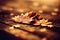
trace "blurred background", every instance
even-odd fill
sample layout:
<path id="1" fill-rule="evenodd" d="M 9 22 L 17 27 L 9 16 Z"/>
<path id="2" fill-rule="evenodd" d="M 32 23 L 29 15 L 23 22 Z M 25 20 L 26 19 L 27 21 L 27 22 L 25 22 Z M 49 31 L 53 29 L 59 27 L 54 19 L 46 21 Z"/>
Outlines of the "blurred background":
<path id="1" fill-rule="evenodd" d="M 59 38 L 60 38 L 59 34 L 60 36 L 60 17 L 59 19 L 60 15 L 60 0 L 0 0 L 0 33 L 1 31 L 0 35 L 1 35 L 0 39 L 2 40 L 6 39 L 7 40 L 60 40 Z M 51 22 L 52 22 L 53 27 L 52 28 L 43 26 L 39 27 L 41 26 L 37 26 L 36 28 L 36 25 L 31 26 L 30 24 L 18 23 L 20 22 L 20 18 L 22 18 L 22 16 L 20 17 L 18 16 L 26 14 L 25 16 L 28 15 L 30 16 L 30 14 L 33 15 L 36 13 L 37 14 L 37 18 L 35 19 L 39 18 L 38 19 L 44 18 L 42 19 L 46 19 Z M 17 18 L 17 21 L 15 18 L 14 20 L 12 19 L 13 17 Z M 21 20 L 26 20 L 24 18 Z M 29 17 L 28 19 L 30 20 Z M 43 21 L 44 23 L 44 20 Z"/>

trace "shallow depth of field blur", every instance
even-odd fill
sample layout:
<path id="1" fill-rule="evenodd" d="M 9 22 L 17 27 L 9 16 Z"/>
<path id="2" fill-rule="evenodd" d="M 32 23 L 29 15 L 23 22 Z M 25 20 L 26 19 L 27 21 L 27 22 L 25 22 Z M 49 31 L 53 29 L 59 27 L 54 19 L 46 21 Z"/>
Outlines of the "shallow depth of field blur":
<path id="1" fill-rule="evenodd" d="M 0 37 L 1 35 L 0 39 L 3 40 L 60 40 L 60 0 L 0 0 Z"/>

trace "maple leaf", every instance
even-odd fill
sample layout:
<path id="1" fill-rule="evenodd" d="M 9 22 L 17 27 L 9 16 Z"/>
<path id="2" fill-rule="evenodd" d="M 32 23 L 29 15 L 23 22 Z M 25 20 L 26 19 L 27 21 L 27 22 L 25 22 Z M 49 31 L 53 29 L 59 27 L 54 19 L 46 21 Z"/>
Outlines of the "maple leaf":
<path id="1" fill-rule="evenodd" d="M 26 15 L 22 16 L 24 15 L 18 16 L 20 15 L 13 17 L 12 19 L 17 22 L 28 23 L 29 23 L 33 20 L 32 16 L 31 18 L 28 16 L 24 16 Z"/>
<path id="2" fill-rule="evenodd" d="M 53 27 L 52 22 L 47 21 L 49 20 L 41 19 L 43 20 L 35 21 L 37 22 L 33 25 L 39 25 L 44 26 Z"/>

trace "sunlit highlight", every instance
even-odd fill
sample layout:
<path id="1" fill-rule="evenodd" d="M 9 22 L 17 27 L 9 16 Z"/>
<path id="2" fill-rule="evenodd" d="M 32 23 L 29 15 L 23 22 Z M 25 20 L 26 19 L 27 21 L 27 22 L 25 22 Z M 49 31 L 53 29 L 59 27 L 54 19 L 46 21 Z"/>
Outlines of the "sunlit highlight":
<path id="1" fill-rule="evenodd" d="M 43 10 L 39 10 L 39 13 L 43 13 Z"/>
<path id="2" fill-rule="evenodd" d="M 12 16 L 15 14 L 13 13 L 9 14 Z"/>
<path id="3" fill-rule="evenodd" d="M 8 28 L 11 30 L 15 29 L 14 28 L 13 26 Z"/>
<path id="4" fill-rule="evenodd" d="M 56 16 L 57 14 L 58 13 L 52 12 L 51 15 Z"/>
<path id="5" fill-rule="evenodd" d="M 40 28 L 40 32 L 46 32 L 48 30 L 46 28 L 42 28 L 41 30 Z"/>
<path id="6" fill-rule="evenodd" d="M 21 26 L 18 24 L 15 25 L 13 25 L 13 27 L 17 27 L 16 28 Z"/>
<path id="7" fill-rule="evenodd" d="M 55 8 L 54 11 L 57 12 L 58 12 L 58 8 Z"/>

